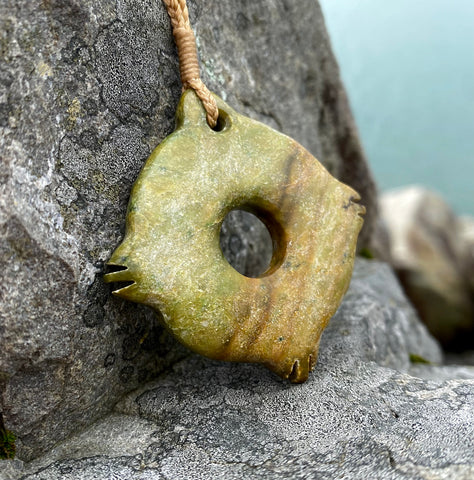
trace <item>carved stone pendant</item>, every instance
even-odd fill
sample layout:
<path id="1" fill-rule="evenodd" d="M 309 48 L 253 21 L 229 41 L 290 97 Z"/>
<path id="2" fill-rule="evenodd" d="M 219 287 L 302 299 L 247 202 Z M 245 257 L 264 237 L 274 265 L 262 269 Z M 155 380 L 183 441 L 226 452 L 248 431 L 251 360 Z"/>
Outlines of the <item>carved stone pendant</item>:
<path id="1" fill-rule="evenodd" d="M 151 154 L 133 188 L 128 209 L 125 239 L 110 258 L 108 265 L 125 268 L 105 276 L 106 282 L 128 282 L 126 286 L 113 292 L 120 297 L 145 304 L 161 312 L 165 326 L 179 341 L 194 351 L 213 359 L 262 363 L 277 374 L 294 382 L 304 382 L 315 364 L 321 335 L 331 316 L 335 313 L 350 282 L 357 238 L 363 222 L 364 207 L 358 204 L 358 193 L 331 176 L 323 166 L 295 141 L 258 122 L 238 114 L 216 96 L 219 112 L 219 132 L 208 127 L 204 110 L 193 90 L 183 92 L 177 113 L 177 128 Z M 252 212 L 266 224 L 273 239 L 274 251 L 270 267 L 260 278 L 249 278 L 238 273 L 225 259 L 219 245 L 220 228 L 227 214 L 236 208 Z"/>

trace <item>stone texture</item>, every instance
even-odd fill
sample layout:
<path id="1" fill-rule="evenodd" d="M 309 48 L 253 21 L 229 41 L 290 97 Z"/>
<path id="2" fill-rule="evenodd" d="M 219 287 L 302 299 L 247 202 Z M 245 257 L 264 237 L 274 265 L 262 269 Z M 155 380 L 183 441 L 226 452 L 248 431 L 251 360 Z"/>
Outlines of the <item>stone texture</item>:
<path id="1" fill-rule="evenodd" d="M 184 354 L 164 334 L 150 311 L 111 297 L 109 288 L 102 283 L 103 265 L 123 236 L 126 204 L 132 184 L 149 153 L 174 128 L 174 115 L 181 89 L 176 53 L 165 8 L 160 1 L 132 0 L 3 0 L 0 4 L 0 256 L 2 268 L 0 287 L 0 408 L 7 427 L 17 433 L 19 458 L 30 459 L 76 429 L 103 415 L 124 392 L 138 386 Z M 189 0 L 190 14 L 196 31 L 204 79 L 209 87 L 242 113 L 267 123 L 300 141 L 336 175 L 356 188 L 370 208 L 366 222 L 368 236 L 374 208 L 374 186 L 360 147 L 317 2 L 306 0 L 300 2 L 268 0 L 235 2 L 217 0 L 202 2 Z"/>
<path id="2" fill-rule="evenodd" d="M 344 301 L 323 335 L 318 366 L 304 385 L 290 385 L 258 365 L 217 362 L 193 355 L 174 365 L 170 372 L 129 395 L 117 405 L 115 412 L 32 463 L 23 465 L 11 462 L 8 475 L 13 479 L 21 476 L 26 480 L 119 478 L 158 479 L 325 479 L 341 478 L 362 479 L 471 479 L 474 474 L 474 367 L 442 367 L 439 347 L 416 317 L 389 267 L 381 263 L 358 260 L 353 279 Z M 415 354 L 433 363 L 412 363 Z"/>
<path id="3" fill-rule="evenodd" d="M 445 345 L 451 349 L 474 348 L 474 242 L 472 238 L 472 221 L 459 219 L 444 201 L 436 194 L 422 187 L 413 186 L 385 193 L 380 200 L 381 217 L 389 230 L 391 263 L 396 270 L 408 295 L 431 332 Z"/>

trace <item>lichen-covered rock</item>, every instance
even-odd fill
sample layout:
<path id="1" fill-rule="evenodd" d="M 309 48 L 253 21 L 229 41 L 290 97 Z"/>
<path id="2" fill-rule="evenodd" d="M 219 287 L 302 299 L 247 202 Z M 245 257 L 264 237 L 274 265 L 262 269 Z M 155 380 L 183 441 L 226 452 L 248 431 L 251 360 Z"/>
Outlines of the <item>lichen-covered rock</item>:
<path id="1" fill-rule="evenodd" d="M 389 233 L 390 241 L 390 261 L 397 272 L 408 295 L 432 334 L 448 347 L 453 349 L 474 348 L 474 241 L 469 240 L 469 220 L 461 221 L 443 200 L 437 195 L 422 187 L 413 186 L 385 193 L 380 199 L 381 215 Z"/>
<path id="2" fill-rule="evenodd" d="M 174 128 L 174 114 L 181 91 L 176 52 L 165 7 L 160 1 L 130 0 L 44 0 L 9 0 L 0 2 L 0 262 L 2 267 L 0 283 L 0 407 L 6 426 L 16 434 L 19 458 L 32 458 L 72 432 L 104 414 L 123 393 L 144 382 L 183 354 L 160 329 L 153 312 L 111 297 L 109 288 L 102 283 L 103 265 L 122 238 L 129 191 L 150 151 Z M 295 138 L 322 161 L 335 176 L 357 189 L 367 207 L 365 241 L 374 214 L 374 187 L 362 154 L 317 2 L 306 0 L 300 2 L 271 0 L 238 2 L 217 0 L 202 2 L 189 0 L 191 19 L 196 31 L 203 77 L 209 87 L 240 112 L 264 122 Z"/>
<path id="3" fill-rule="evenodd" d="M 202 357 L 192 356 L 175 365 L 172 370 L 124 399 L 113 414 L 59 446 L 51 453 L 28 465 L 11 465 L 11 479 L 23 475 L 24 480 L 91 480 L 99 478 L 251 480 L 307 478 L 330 479 L 469 479 L 474 476 L 474 367 L 441 367 L 439 347 L 419 321 L 403 294 L 390 268 L 380 262 L 356 261 L 353 280 L 345 299 L 323 335 L 318 367 L 304 385 L 295 386 L 279 380 L 260 366 L 210 361 Z"/>

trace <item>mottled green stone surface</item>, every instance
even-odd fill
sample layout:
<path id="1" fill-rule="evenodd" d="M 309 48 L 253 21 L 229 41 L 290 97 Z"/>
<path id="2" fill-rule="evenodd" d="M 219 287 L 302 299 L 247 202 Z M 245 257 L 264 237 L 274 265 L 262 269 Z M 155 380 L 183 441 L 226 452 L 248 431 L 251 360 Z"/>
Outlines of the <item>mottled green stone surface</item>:
<path id="1" fill-rule="evenodd" d="M 357 236 L 363 223 L 364 208 L 356 203 L 359 197 L 355 191 L 333 178 L 320 163 L 295 141 L 258 122 L 239 115 L 218 98 L 223 130 L 214 132 L 206 123 L 204 110 L 193 91 L 186 91 L 177 110 L 177 130 L 164 140 L 149 158 L 133 188 L 128 211 L 126 237 L 111 258 L 108 264 L 127 268 L 105 276 L 108 282 L 134 282 L 115 291 L 121 297 L 148 305 L 162 313 L 166 326 L 178 340 L 196 352 L 215 359 L 262 363 L 282 377 L 298 382 L 304 381 L 315 363 L 321 334 L 329 319 L 335 312 L 350 282 Z M 236 208 L 251 211 L 267 224 L 275 245 L 272 264 L 260 278 L 248 278 L 237 272 L 225 259 L 219 247 L 220 226 L 228 212 Z"/>

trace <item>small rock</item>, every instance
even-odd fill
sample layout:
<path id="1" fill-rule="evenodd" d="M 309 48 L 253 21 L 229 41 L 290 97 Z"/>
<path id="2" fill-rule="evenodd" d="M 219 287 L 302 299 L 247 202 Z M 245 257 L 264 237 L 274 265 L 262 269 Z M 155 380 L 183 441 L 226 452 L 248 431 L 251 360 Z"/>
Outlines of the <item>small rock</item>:
<path id="1" fill-rule="evenodd" d="M 421 187 L 414 186 L 386 193 L 380 199 L 381 215 L 389 231 L 391 248 L 390 252 L 391 260 L 408 295 L 431 332 L 437 338 L 449 349 L 474 348 L 474 242 L 472 238 L 472 220 L 460 220 L 439 196 Z"/>
<path id="2" fill-rule="evenodd" d="M 474 217 L 462 216 L 458 220 L 459 241 L 464 251 L 462 256 L 465 260 L 465 270 L 468 281 L 473 293 L 474 291 Z"/>

